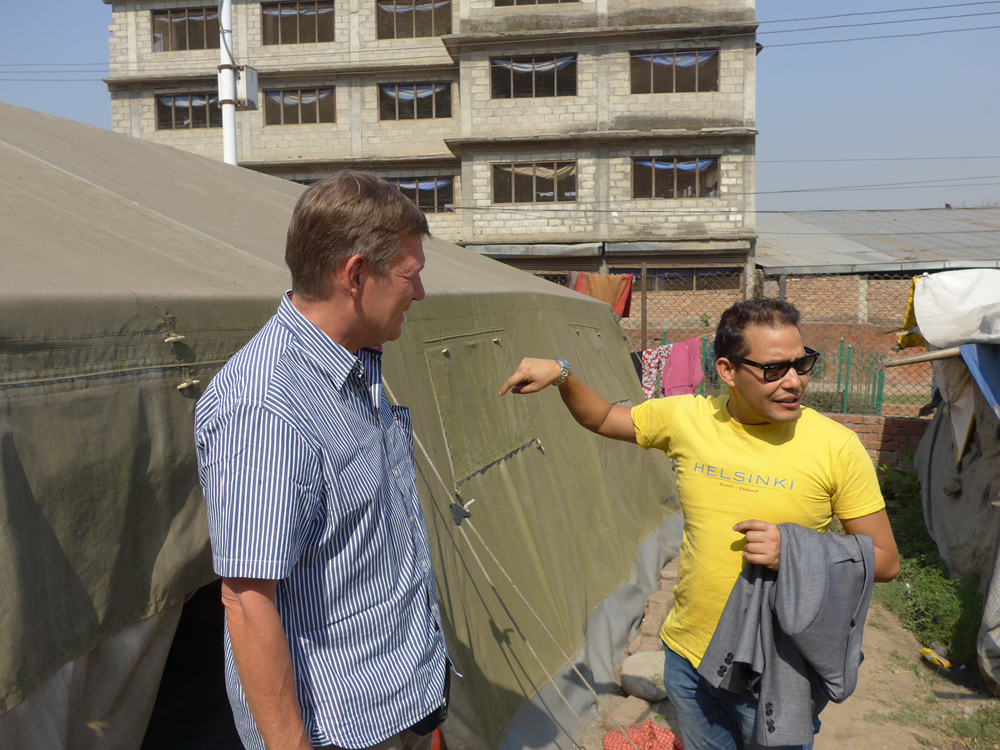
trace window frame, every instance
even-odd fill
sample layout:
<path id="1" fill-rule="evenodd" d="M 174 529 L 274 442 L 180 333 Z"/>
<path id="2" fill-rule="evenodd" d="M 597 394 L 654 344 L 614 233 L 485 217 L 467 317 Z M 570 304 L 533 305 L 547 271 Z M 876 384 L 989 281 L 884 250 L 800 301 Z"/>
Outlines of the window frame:
<path id="1" fill-rule="evenodd" d="M 375 10 L 376 40 L 380 41 L 421 38 L 435 38 L 452 33 L 454 5 L 453 0 L 375 0 Z M 430 6 L 430 33 L 424 34 L 418 34 L 417 14 L 418 8 Z M 400 8 L 409 8 L 412 14 L 410 28 L 411 34 L 399 36 L 399 21 L 401 13 L 394 9 Z M 385 21 L 390 18 L 392 22 L 392 35 L 385 34 Z M 382 7 L 392 4 L 393 10 L 390 16 L 381 15 L 391 11 L 384 11 Z"/>
<path id="2" fill-rule="evenodd" d="M 188 8 L 155 9 L 150 11 L 150 25 L 151 47 L 153 53 L 215 50 L 219 49 L 219 23 L 217 7 L 192 7 Z M 201 13 L 203 17 L 202 21 L 204 46 L 198 47 L 191 47 L 191 13 Z M 184 17 L 184 32 L 186 47 L 173 49 L 173 34 L 169 33 L 175 17 Z M 157 49 L 157 17 L 165 18 L 168 31 L 159 42 L 161 49 Z M 215 32 L 210 35 L 210 17 L 214 19 Z"/>
<path id="3" fill-rule="evenodd" d="M 491 179 L 492 205 L 535 205 L 541 203 L 577 203 L 579 198 L 578 184 L 579 178 L 579 160 L 557 160 L 545 161 L 540 160 L 521 162 L 491 162 Z M 532 166 L 532 181 L 531 190 L 532 200 L 528 201 L 517 199 L 518 190 L 515 167 L 523 167 Z M 552 200 L 538 200 L 539 190 L 537 169 L 539 165 L 547 167 L 551 166 L 553 171 L 552 184 Z M 573 198 L 559 200 L 560 193 L 558 172 L 561 166 L 573 165 Z M 511 182 L 510 200 L 498 200 L 497 169 L 510 166 Z"/>
<path id="4" fill-rule="evenodd" d="M 578 53 L 574 52 L 569 54 L 549 53 L 544 54 L 501 56 L 490 58 L 490 82 L 491 100 L 498 100 L 534 98 L 578 97 L 578 73 L 579 57 Z M 531 72 L 532 88 L 531 96 L 518 96 L 515 78 L 515 65 L 531 64 L 533 68 Z M 538 82 L 539 72 L 533 67 L 540 62 L 547 62 L 551 60 L 554 66 L 552 76 L 552 93 L 538 93 L 539 86 Z M 572 57 L 572 93 L 560 93 L 559 60 Z M 508 94 L 501 96 L 497 95 L 499 77 L 496 71 L 504 68 L 497 64 L 498 60 L 509 64 Z"/>
<path id="5" fill-rule="evenodd" d="M 552 4 L 580 3 L 582 0 L 494 0 L 493 7 L 501 7 L 530 6 Z"/>
<path id="6" fill-rule="evenodd" d="M 336 6 L 334 0 L 283 0 L 279 2 L 260 2 L 261 34 L 261 45 L 265 47 L 298 44 L 328 44 L 336 41 Z M 281 16 L 282 10 L 290 10 L 294 6 L 296 21 L 296 41 L 287 41 L 283 39 Z M 302 15 L 311 5 L 315 15 L 314 40 L 302 40 Z M 330 30 L 329 39 L 320 39 L 321 24 L 319 22 L 321 8 L 328 9 L 331 14 Z M 277 33 L 277 39 L 269 40 L 270 26 L 266 18 L 268 10 L 278 10 Z"/>
<path id="7" fill-rule="evenodd" d="M 406 120 L 448 119 L 453 118 L 452 97 L 453 81 L 438 81 L 436 82 L 396 83 L 376 84 L 379 103 L 379 120 L 387 122 Z M 417 89 L 423 86 L 431 86 L 432 115 L 430 117 L 420 116 L 418 103 Z M 414 93 L 413 104 L 413 117 L 400 117 L 399 88 L 412 88 Z M 396 92 L 394 99 L 395 117 L 383 117 L 383 89 L 393 87 Z M 447 98 L 448 115 L 438 115 L 439 100 L 446 95 Z M 447 86 L 447 91 L 438 92 L 436 86 Z"/>
<path id="8" fill-rule="evenodd" d="M 682 294 L 693 292 L 737 291 L 744 288 L 744 269 L 737 265 L 709 266 L 647 264 L 646 274 L 647 284 L 646 292 L 662 292 Z M 634 289 L 641 289 L 641 267 L 634 265 L 617 265 L 611 264 L 608 269 L 609 273 L 623 274 L 630 273 L 634 275 Z M 723 279 L 724 284 L 713 284 L 703 280 L 712 277 Z"/>
<path id="9" fill-rule="evenodd" d="M 336 86 L 309 86 L 307 87 L 294 87 L 275 89 L 268 89 L 263 91 L 263 107 L 264 127 L 281 127 L 295 125 L 335 124 L 337 122 L 336 115 Z M 303 122 L 302 117 L 302 92 L 316 94 L 316 120 Z M 285 110 L 287 106 L 284 102 L 284 95 L 294 93 L 298 98 L 297 110 L 298 114 L 298 122 L 285 122 Z M 329 91 L 329 95 L 332 99 L 331 105 L 333 114 L 333 120 L 321 120 L 320 92 Z M 281 122 L 268 122 L 269 107 L 278 106 Z M 282 96 L 282 101 L 279 105 L 270 104 L 269 95 L 278 94 Z"/>
<path id="10" fill-rule="evenodd" d="M 218 103 L 218 97 L 217 92 L 183 92 L 179 93 L 153 93 L 157 132 L 162 131 L 203 130 L 218 128 L 222 128 L 222 116 L 221 107 Z M 205 97 L 205 126 L 196 125 L 195 108 L 194 101 L 196 97 Z M 189 102 L 187 106 L 189 125 L 178 125 L 178 110 L 177 99 L 187 98 Z M 170 98 L 171 122 L 171 127 L 163 127 L 161 119 L 161 107 L 163 98 Z"/>
<path id="11" fill-rule="evenodd" d="M 411 199 L 423 213 L 455 213 L 455 183 L 458 176 L 438 175 L 437 176 L 415 177 L 386 177 L 385 180 L 402 192 L 400 182 L 405 181 L 419 183 L 434 180 L 434 208 L 432 209 L 419 205 L 418 201 Z M 451 189 L 451 204 L 444 203 L 439 196 L 439 181 L 448 180 L 448 185 Z M 419 187 L 416 194 L 419 198 Z"/>
<path id="12" fill-rule="evenodd" d="M 721 50 L 717 48 L 699 48 L 697 49 L 639 50 L 632 50 L 629 54 L 630 94 L 635 95 L 692 93 L 716 93 L 720 92 L 721 67 L 720 62 Z M 675 62 L 670 65 L 671 77 L 671 90 L 656 90 L 657 75 L 655 75 L 656 65 L 653 60 L 653 56 L 673 56 L 676 61 L 676 55 L 687 55 L 696 54 L 696 61 L 694 65 L 695 79 L 694 89 L 677 90 L 677 66 Z M 699 85 L 701 67 L 697 60 L 697 55 L 709 52 L 716 61 L 713 88 L 702 89 Z M 649 91 L 636 91 L 636 58 L 649 54 Z"/>
<path id="13" fill-rule="evenodd" d="M 675 200 L 714 199 L 721 198 L 721 156 L 700 156 L 646 157 L 642 156 L 632 157 L 632 200 Z M 688 163 L 693 161 L 697 164 L 694 171 L 695 183 L 695 195 L 687 196 L 677 195 L 680 188 L 679 172 L 684 171 L 678 169 L 678 163 Z M 672 161 L 673 168 L 669 170 L 672 177 L 672 187 L 669 196 L 657 195 L 657 183 L 656 176 L 659 171 L 656 166 L 658 162 L 665 164 Z M 648 168 L 644 165 L 639 165 L 640 161 L 650 161 L 650 196 L 636 196 L 636 171 L 638 167 Z M 714 194 L 703 195 L 701 185 L 703 171 L 699 166 L 702 160 L 714 162 L 715 179 Z"/>

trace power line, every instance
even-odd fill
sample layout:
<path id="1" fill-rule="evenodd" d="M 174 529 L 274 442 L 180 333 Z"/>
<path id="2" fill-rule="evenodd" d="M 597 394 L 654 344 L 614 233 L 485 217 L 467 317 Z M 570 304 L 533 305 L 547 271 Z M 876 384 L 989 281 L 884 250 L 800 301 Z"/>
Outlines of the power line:
<path id="1" fill-rule="evenodd" d="M 930 21 L 959 19 L 976 17 L 1000 15 L 1000 10 L 970 14 L 908 19 L 900 19 L 888 21 L 868 22 L 853 24 L 843 24 L 769 31 L 757 31 L 757 36 L 780 34 L 799 33 L 813 31 L 820 31 L 833 29 L 866 27 L 910 23 L 917 23 Z"/>
<path id="2" fill-rule="evenodd" d="M 860 158 L 835 158 L 813 159 L 755 159 L 755 164 L 800 163 L 831 163 L 905 161 L 927 161 L 944 160 L 948 161 L 961 160 L 971 160 L 1000 159 L 1000 155 L 986 155 L 982 156 L 935 156 L 913 157 L 882 157 Z"/>
<path id="3" fill-rule="evenodd" d="M 812 40 L 800 42 L 768 45 L 768 49 L 791 46 L 801 46 L 859 41 L 873 39 L 899 38 L 1000 28 L 1000 25 L 959 29 L 935 30 L 911 34 L 889 35 L 836 40 Z M 814 20 L 908 12 L 937 9 L 1000 4 L 1000 0 L 991 0 L 987 2 L 965 3 L 953 5 L 928 6 L 890 11 L 876 11 L 807 18 L 773 20 L 760 23 L 789 23 Z M 996 15 L 1000 12 L 946 16 L 917 19 L 898 19 L 890 21 L 847 25 L 832 25 L 800 29 L 793 29 L 757 32 L 759 35 L 889 24 L 908 23 L 923 21 L 956 19 L 986 15 Z M 410 59 L 443 59 L 443 55 L 411 55 L 418 50 L 444 52 L 443 44 L 439 41 L 431 44 L 407 47 L 398 50 L 392 58 L 376 59 L 368 61 L 375 63 L 397 60 L 400 52 L 408 55 Z M 20 63 L 16 64 L 0 64 L 0 69 L 32 67 L 98 67 L 109 70 L 109 63 Z M 550 37 L 538 37 L 526 40 L 494 40 L 494 44 L 536 44 L 544 42 L 565 40 L 565 35 L 555 35 Z M 308 52 L 282 55 L 282 60 L 322 57 L 329 60 L 332 55 L 328 52 Z M 142 63 L 145 69 L 158 67 L 175 68 L 177 63 L 170 61 L 147 60 Z M 704 36 L 698 35 L 689 37 L 672 37 L 670 42 L 705 41 Z M 751 33 L 719 34 L 718 38 L 737 38 L 743 36 L 755 36 Z M 623 31 L 603 36 L 630 35 L 635 32 Z M 28 71 L 4 71 L 10 73 L 28 73 Z"/>
<path id="4" fill-rule="evenodd" d="M 892 35 L 885 35 L 829 40 L 815 40 L 811 41 L 773 44 L 769 44 L 767 49 L 771 49 L 798 46 L 804 46 L 874 40 L 921 37 L 942 34 L 958 33 L 972 31 L 979 31 L 1000 29 L 1000 25 L 956 29 L 939 30 Z"/>
<path id="5" fill-rule="evenodd" d="M 988 1 L 963 3 L 899 9 L 850 13 L 813 17 L 806 17 L 795 19 L 788 19 L 760 21 L 759 25 L 778 23 L 785 23 L 821 20 L 830 20 L 851 17 L 892 14 L 897 13 L 918 12 L 922 11 L 999 4 L 1000 0 L 990 0 Z"/>
<path id="6" fill-rule="evenodd" d="M 101 78 L 57 78 L 51 79 L 33 78 L 29 79 L 15 78 L 0 78 L 0 81 L 5 82 L 24 82 L 28 83 L 43 82 L 99 82 L 104 80 Z"/>

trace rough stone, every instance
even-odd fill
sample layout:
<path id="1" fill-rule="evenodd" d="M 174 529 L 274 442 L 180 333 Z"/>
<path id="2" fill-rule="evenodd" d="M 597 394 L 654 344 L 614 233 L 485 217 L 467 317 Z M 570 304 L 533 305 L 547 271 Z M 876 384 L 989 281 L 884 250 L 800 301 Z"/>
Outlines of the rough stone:
<path id="1" fill-rule="evenodd" d="M 650 715 L 650 703 L 644 699 L 634 696 L 629 696 L 612 714 L 613 722 L 608 722 L 612 725 L 607 729 L 616 729 L 615 722 L 625 730 L 632 725 L 643 721 Z"/>
<path id="2" fill-rule="evenodd" d="M 637 653 L 625 659 L 621 669 L 621 685 L 625 692 L 632 696 L 638 697 L 650 702 L 662 701 L 666 696 L 663 681 L 663 675 L 665 655 L 661 649 L 659 652 L 649 652 Z"/>
<path id="3" fill-rule="evenodd" d="M 646 599 L 647 608 L 651 604 L 655 604 L 664 607 L 668 610 L 672 608 L 674 604 L 674 594 L 672 589 L 666 589 L 655 592 Z"/>
<path id="4" fill-rule="evenodd" d="M 639 632 L 641 636 L 648 637 L 653 637 L 658 635 L 661 629 L 666 613 L 663 613 L 663 617 L 658 620 L 656 617 L 645 617 L 640 627 Z"/>
<path id="5" fill-rule="evenodd" d="M 641 634 L 628 644 L 623 653 L 625 657 L 631 656 L 639 651 L 644 639 Z"/>
<path id="6" fill-rule="evenodd" d="M 654 637 L 640 636 L 640 642 L 637 648 L 631 653 L 642 653 L 659 652 L 663 650 L 663 643 L 658 634 Z"/>

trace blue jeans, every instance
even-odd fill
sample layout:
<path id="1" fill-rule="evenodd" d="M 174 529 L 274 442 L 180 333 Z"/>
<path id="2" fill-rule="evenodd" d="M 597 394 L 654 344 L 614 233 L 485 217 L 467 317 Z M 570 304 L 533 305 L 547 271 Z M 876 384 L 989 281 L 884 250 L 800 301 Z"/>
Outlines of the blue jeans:
<path id="1" fill-rule="evenodd" d="M 699 674 L 688 660 L 664 646 L 665 655 L 664 682 L 667 696 L 676 712 L 681 736 L 685 750 L 750 750 L 758 746 L 753 741 L 757 701 L 751 696 L 745 696 L 714 688 Z M 788 750 L 811 750 L 811 743 Z M 814 721 L 818 733 L 818 720 Z"/>

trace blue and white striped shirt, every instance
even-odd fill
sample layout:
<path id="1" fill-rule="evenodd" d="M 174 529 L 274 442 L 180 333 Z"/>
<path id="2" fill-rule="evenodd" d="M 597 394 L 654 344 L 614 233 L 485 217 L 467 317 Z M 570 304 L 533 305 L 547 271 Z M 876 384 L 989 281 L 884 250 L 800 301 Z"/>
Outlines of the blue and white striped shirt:
<path id="1" fill-rule="evenodd" d="M 274 318 L 219 371 L 197 404 L 195 433 L 200 479 L 207 505 L 215 571 L 223 577 L 278 579 L 276 605 L 287 636 L 303 722 L 313 745 L 333 744 L 345 748 L 370 747 L 423 719 L 441 704 L 446 660 L 425 522 L 416 490 L 410 410 L 390 405 L 381 390 L 381 353 L 367 348 L 352 355 L 296 311 L 286 293 Z M 241 689 L 226 632 L 227 685 L 240 737 L 250 750 L 264 749 Z"/>

